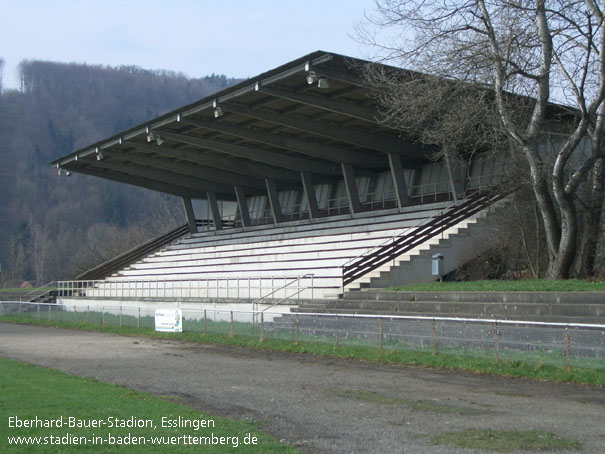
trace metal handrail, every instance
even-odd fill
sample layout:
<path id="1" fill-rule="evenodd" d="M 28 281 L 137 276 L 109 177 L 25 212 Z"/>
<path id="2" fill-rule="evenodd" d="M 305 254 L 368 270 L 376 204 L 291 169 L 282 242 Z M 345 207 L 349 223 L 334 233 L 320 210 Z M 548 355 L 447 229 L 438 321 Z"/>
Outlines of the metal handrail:
<path id="1" fill-rule="evenodd" d="M 301 279 L 309 278 L 313 279 L 314 273 L 310 273 L 302 276 L 298 276 L 290 282 L 274 290 L 269 293 L 258 298 L 252 302 L 253 310 L 263 300 L 274 294 L 280 290 L 287 288 L 295 282 L 300 283 Z M 309 288 L 313 289 L 313 285 L 310 287 L 306 287 L 302 289 L 299 286 L 298 292 L 283 299 L 273 304 L 267 308 L 262 311 L 263 312 L 272 307 L 273 307 L 290 298 L 293 296 L 300 294 L 304 290 Z"/>
<path id="2" fill-rule="evenodd" d="M 247 288 L 247 298 L 253 298 L 251 291 L 257 291 L 259 295 L 267 288 L 261 284 L 266 281 L 271 281 L 271 292 L 257 299 L 266 298 L 287 287 L 305 278 L 313 278 L 314 274 L 309 274 L 302 276 L 265 276 L 200 278 L 178 279 L 149 279 L 57 281 L 59 296 L 94 297 L 131 297 L 146 296 L 159 298 L 166 297 L 175 297 L 176 293 L 185 298 L 187 293 L 194 298 L 210 298 L 210 291 L 216 291 L 217 298 L 220 290 L 227 290 L 227 298 L 231 292 L 235 293 L 237 298 L 243 298 Z M 276 288 L 276 279 L 285 283 Z M 311 296 L 313 292 L 313 281 L 310 287 L 304 287 L 311 290 Z M 227 287 L 221 287 L 220 283 L 227 283 Z M 258 286 L 254 287 L 253 283 L 258 281 Z M 241 283 L 247 283 L 247 286 L 242 286 Z M 237 282 L 235 286 L 228 285 Z M 204 291 L 206 296 L 200 296 Z M 197 296 L 192 295 L 195 291 Z M 89 289 L 91 293 L 87 295 Z"/>
<path id="3" fill-rule="evenodd" d="M 501 319 L 486 319 L 462 317 L 452 317 L 386 314 L 363 314 L 312 312 L 299 313 L 300 316 L 326 317 L 331 317 L 359 319 L 408 320 L 431 321 L 460 322 L 468 322 L 484 324 L 514 325 L 531 325 L 545 327 L 565 327 L 576 328 L 605 329 L 605 324 L 578 323 L 558 322 L 546 322 L 527 320 Z M 158 306 L 124 305 L 102 305 L 102 309 L 137 308 L 148 310 L 155 310 Z M 231 309 L 205 309 L 210 312 L 242 314 L 253 314 L 255 311 Z M 49 303 L 21 302 L 17 301 L 0 301 L 0 304 L 25 304 L 56 307 L 57 305 Z M 180 308 L 184 312 L 199 312 L 204 309 L 200 309 Z M 284 315 L 284 312 L 268 312 L 277 316 Z M 78 305 L 70 305 L 61 304 L 57 306 L 74 307 Z M 96 306 L 90 306 L 91 309 Z"/>
<path id="4" fill-rule="evenodd" d="M 396 239 L 401 237 L 405 234 L 410 230 L 418 227 L 425 223 L 429 222 L 435 218 L 443 214 L 444 211 L 454 207 L 457 203 L 461 203 L 462 201 L 458 202 L 455 202 L 440 210 L 428 218 L 422 219 L 415 224 L 402 230 L 401 232 L 396 235 L 394 235 L 387 240 L 380 244 L 376 246 L 349 260 L 341 266 L 344 267 L 351 263 L 380 249 L 385 246 L 393 243 Z"/>
<path id="5" fill-rule="evenodd" d="M 502 195 L 490 196 L 479 194 L 473 194 L 463 201 L 451 205 L 440 212 L 439 217 L 435 215 L 428 219 L 422 221 L 420 225 L 407 229 L 397 236 L 357 257 L 350 260 L 341 266 L 343 278 L 343 292 L 345 286 L 377 268 L 392 258 L 405 252 L 418 245 L 418 237 L 422 237 L 426 240 L 437 235 L 453 225 L 471 216 L 492 203 L 502 198 Z M 434 230 L 426 232 L 427 228 L 441 218 L 445 219 L 443 223 Z M 355 271 L 347 276 L 347 268 L 364 271 L 362 272 Z M 403 238 L 407 238 L 408 236 L 412 238 L 405 244 L 400 244 Z M 381 251 L 387 251 L 386 259 L 380 256 Z M 394 250 L 403 246 L 403 250 Z M 369 263 L 370 258 L 374 263 Z M 464 217 L 460 217 L 462 213 Z M 356 265 L 348 265 L 354 263 Z"/>
<path id="6" fill-rule="evenodd" d="M 51 287 L 54 282 L 55 285 L 58 281 L 52 280 L 45 284 L 39 287 L 38 287 L 24 295 L 24 298 L 26 298 L 33 293 L 43 288 Z M 33 302 L 34 299 L 40 298 L 50 293 L 51 292 L 56 290 L 56 288 L 49 288 L 49 289 L 41 293 L 36 295 L 31 298 L 27 299 L 27 302 Z"/>
<path id="7" fill-rule="evenodd" d="M 117 256 L 100 264 L 93 268 L 77 276 L 76 280 L 92 280 L 105 278 L 108 275 L 132 263 L 170 243 L 180 238 L 190 232 L 188 223 L 167 233 L 152 239 Z"/>

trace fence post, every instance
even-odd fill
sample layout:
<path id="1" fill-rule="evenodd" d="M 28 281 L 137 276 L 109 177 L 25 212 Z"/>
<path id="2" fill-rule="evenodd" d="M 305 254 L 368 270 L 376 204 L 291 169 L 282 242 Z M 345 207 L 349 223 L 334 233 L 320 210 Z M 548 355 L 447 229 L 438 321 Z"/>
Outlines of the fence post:
<path id="1" fill-rule="evenodd" d="M 298 345 L 299 343 L 299 317 L 298 313 L 296 313 L 295 320 L 295 345 Z"/>
<path id="2" fill-rule="evenodd" d="M 432 323 L 432 355 L 435 356 L 437 355 L 437 349 L 436 334 L 436 330 L 435 321 L 433 318 Z"/>
<path id="3" fill-rule="evenodd" d="M 229 336 L 230 338 L 233 337 L 233 311 L 231 311 L 230 314 L 230 323 Z"/>
<path id="4" fill-rule="evenodd" d="M 137 328 L 140 328 L 140 305 L 138 308 L 137 324 Z"/>
<path id="5" fill-rule="evenodd" d="M 260 314 L 260 328 L 261 326 L 260 335 L 260 343 L 262 343 L 264 339 L 264 314 L 262 311 Z"/>
<path id="6" fill-rule="evenodd" d="M 381 317 L 379 320 L 379 350 L 382 350 L 383 348 L 383 320 Z"/>
<path id="7" fill-rule="evenodd" d="M 569 330 L 567 326 L 565 330 L 566 344 L 566 348 L 567 366 L 567 370 L 571 372 L 571 358 L 570 343 L 570 339 Z"/>
<path id="8" fill-rule="evenodd" d="M 495 360 L 498 364 L 499 360 L 499 335 L 496 322 L 493 322 L 493 330 L 494 340 L 495 356 Z"/>
<path id="9" fill-rule="evenodd" d="M 122 304 L 120 307 L 119 322 L 119 326 L 122 327 Z"/>
<path id="10" fill-rule="evenodd" d="M 38 302 L 37 307 L 37 319 L 40 320 L 40 305 Z"/>
<path id="11" fill-rule="evenodd" d="M 105 316 L 104 310 L 104 306 L 102 306 L 102 311 L 101 326 L 104 326 L 104 314 Z"/>
<path id="12" fill-rule="evenodd" d="M 60 307 L 60 321 L 63 321 L 63 307 L 62 305 L 58 307 Z"/>
<path id="13" fill-rule="evenodd" d="M 338 348 L 339 344 L 339 340 L 338 321 L 338 316 L 336 316 L 335 323 L 335 348 Z"/>
<path id="14" fill-rule="evenodd" d="M 207 311 L 208 310 L 204 309 L 204 318 L 203 331 L 203 335 L 206 335 L 207 333 Z"/>
<path id="15" fill-rule="evenodd" d="M 51 321 L 51 305 L 49 305 L 48 308 L 48 321 Z"/>
<path id="16" fill-rule="evenodd" d="M 86 320 L 87 324 L 90 324 L 90 305 L 88 305 L 87 308 L 87 315 Z"/>

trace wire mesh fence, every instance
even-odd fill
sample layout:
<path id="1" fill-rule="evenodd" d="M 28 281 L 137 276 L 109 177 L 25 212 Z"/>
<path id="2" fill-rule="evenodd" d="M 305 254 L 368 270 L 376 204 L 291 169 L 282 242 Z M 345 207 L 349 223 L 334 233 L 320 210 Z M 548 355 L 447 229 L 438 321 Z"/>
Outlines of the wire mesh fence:
<path id="1" fill-rule="evenodd" d="M 263 311 L 244 311 L 207 308 L 181 308 L 183 319 L 183 331 L 257 338 L 261 342 L 267 339 L 277 339 L 292 342 L 311 342 L 332 344 L 336 348 L 350 346 L 423 352 L 435 355 L 448 354 L 460 357 L 478 357 L 498 361 L 519 361 L 529 364 L 546 364 L 570 368 L 577 367 L 605 370 L 605 325 L 549 323 L 523 321 L 393 316 L 383 315 L 290 313 Z M 125 326 L 154 329 L 156 307 L 115 305 L 89 306 L 83 304 L 69 305 L 17 302 L 0 302 L 0 315 L 28 317 L 40 320 L 85 323 L 102 326 Z"/>

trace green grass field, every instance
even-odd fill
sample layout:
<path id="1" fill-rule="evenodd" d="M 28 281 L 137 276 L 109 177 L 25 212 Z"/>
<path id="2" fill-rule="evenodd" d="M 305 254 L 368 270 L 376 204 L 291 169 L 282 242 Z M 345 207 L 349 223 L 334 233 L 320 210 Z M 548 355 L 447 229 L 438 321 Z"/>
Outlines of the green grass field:
<path id="1" fill-rule="evenodd" d="M 250 324 L 234 324 L 234 336 L 229 336 L 229 322 L 207 323 L 207 334 L 202 333 L 203 327 L 198 326 L 199 332 L 163 333 L 156 332 L 150 327 L 136 327 L 136 319 L 133 326 L 118 326 L 72 321 L 48 320 L 16 315 L 5 315 L 0 317 L 0 321 L 63 327 L 71 329 L 89 330 L 126 335 L 151 337 L 249 348 L 274 351 L 352 359 L 390 364 L 401 364 L 514 377 L 520 377 L 561 382 L 570 382 L 605 386 L 605 367 L 602 360 L 594 367 L 573 367 L 569 372 L 565 366 L 565 361 L 560 361 L 561 365 L 553 365 L 540 360 L 540 354 L 508 356 L 501 350 L 501 360 L 496 362 L 492 353 L 488 353 L 484 356 L 477 356 L 476 352 L 460 349 L 443 349 L 435 356 L 429 349 L 391 348 L 386 344 L 383 349 L 378 349 L 376 344 L 364 344 L 357 339 L 352 342 L 342 339 L 337 348 L 333 338 L 302 337 L 297 345 L 290 334 L 284 333 L 274 338 L 268 333 L 263 342 L 259 341 L 259 327 L 252 328 Z M 64 318 L 68 316 L 70 312 L 64 312 Z"/>
<path id="2" fill-rule="evenodd" d="M 512 291 L 527 292 L 605 292 L 605 282 L 592 282 L 572 279 L 555 281 L 543 279 L 537 279 L 535 280 L 492 280 L 461 282 L 434 282 L 419 284 L 392 287 L 387 290 L 396 291 L 416 291 L 439 292 L 456 291 L 460 292 L 465 291 L 487 291 L 508 292 Z"/>
<path id="3" fill-rule="evenodd" d="M 514 451 L 531 451 L 552 452 L 561 450 L 569 452 L 582 449 L 581 443 L 576 440 L 561 438 L 549 432 L 543 431 L 523 431 L 515 430 L 509 431 L 486 429 L 471 429 L 459 432 L 449 432 L 429 437 L 429 442 L 434 445 L 442 445 L 477 450 L 484 452 L 499 452 L 506 453 Z"/>
<path id="4" fill-rule="evenodd" d="M 95 452 L 187 452 L 198 451 L 218 453 L 236 452 L 265 453 L 296 453 L 292 447 L 282 444 L 262 432 L 250 422 L 230 420 L 199 412 L 179 403 L 176 396 L 157 397 L 115 385 L 74 376 L 55 370 L 28 365 L 0 357 L 0 452 L 64 453 L 81 452 L 83 448 Z M 63 426 L 58 428 L 35 427 L 31 428 L 17 427 L 15 417 L 21 420 L 57 420 L 62 417 Z M 172 421 L 180 417 L 186 420 L 207 422 L 207 427 L 190 428 L 162 427 L 162 417 Z M 75 421 L 105 420 L 106 425 L 99 427 L 68 427 L 71 418 Z M 138 421 L 151 421 L 150 427 L 108 427 L 107 423 L 113 425 L 127 424 L 133 417 Z M 16 445 L 14 437 L 39 437 L 40 444 Z M 214 444 L 194 445 L 195 439 L 187 436 L 200 438 L 197 443 L 206 442 L 200 437 L 210 437 L 209 442 Z M 249 444 L 245 444 L 245 438 L 250 433 Z M 252 444 L 251 436 L 257 438 L 256 444 Z M 115 444 L 109 445 L 111 435 Z M 59 444 L 64 441 L 72 443 L 67 445 Z M 135 446 L 134 441 L 140 442 L 141 446 Z M 220 445 L 220 437 L 226 437 Z"/>

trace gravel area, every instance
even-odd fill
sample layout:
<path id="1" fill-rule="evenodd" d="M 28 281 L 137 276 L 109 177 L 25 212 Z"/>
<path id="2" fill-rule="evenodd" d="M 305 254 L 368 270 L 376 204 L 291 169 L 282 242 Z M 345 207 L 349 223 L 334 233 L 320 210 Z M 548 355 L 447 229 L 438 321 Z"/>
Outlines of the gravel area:
<path id="1" fill-rule="evenodd" d="M 179 400 L 197 409 L 236 419 L 251 419 L 267 432 L 306 453 L 468 453 L 477 451 L 430 445 L 427 437 L 432 434 L 476 428 L 511 430 L 543 430 L 581 442 L 585 453 L 605 452 L 605 389 L 601 388 L 427 370 L 423 368 L 386 366 L 343 360 L 168 341 L 51 328 L 0 323 L 0 356 L 58 369 L 74 374 L 111 382 L 159 395 L 178 396 Z"/>

